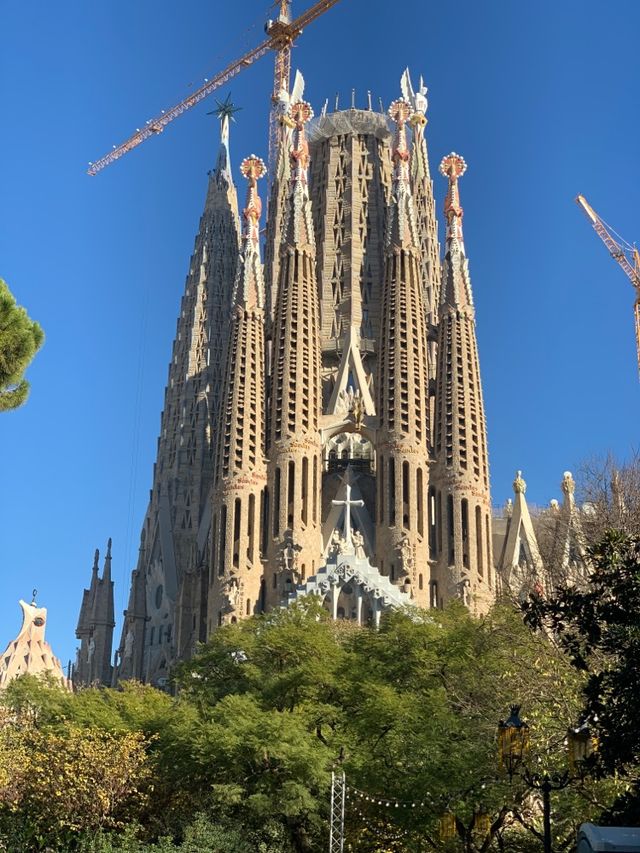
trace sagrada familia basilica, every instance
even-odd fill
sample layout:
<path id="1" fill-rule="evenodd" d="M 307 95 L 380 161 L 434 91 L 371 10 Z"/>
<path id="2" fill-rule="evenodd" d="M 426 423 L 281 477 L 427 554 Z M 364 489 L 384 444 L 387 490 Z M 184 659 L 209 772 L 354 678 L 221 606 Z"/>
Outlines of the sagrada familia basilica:
<path id="1" fill-rule="evenodd" d="M 399 97 L 386 113 L 353 108 L 314 116 L 298 74 L 292 93 L 282 92 L 278 154 L 264 223 L 265 164 L 253 154 L 241 162 L 244 203 L 240 209 L 231 167 L 228 104 L 221 106 L 221 139 L 190 264 L 174 340 L 149 503 L 114 665 L 110 662 L 114 619 L 110 542 L 101 578 L 97 553 L 89 589 L 85 590 L 77 631 L 80 644 L 74 678 L 77 684 L 135 678 L 164 687 L 172 664 L 187 657 L 220 626 L 315 595 L 334 617 L 376 626 L 384 610 L 409 606 L 438 609 L 457 597 L 477 615 L 487 611 L 499 590 L 544 584 L 544 569 L 519 473 L 514 484 L 515 498 L 505 512 L 492 520 L 487 440 L 472 288 L 464 237 L 460 186 L 467 167 L 460 154 L 446 155 L 439 166 L 445 192 L 443 249 L 441 254 L 426 136 L 426 87 L 415 89 L 405 71 Z M 563 560 L 583 561 L 584 549 L 570 475 L 564 475 L 564 504 L 553 509 Z"/>

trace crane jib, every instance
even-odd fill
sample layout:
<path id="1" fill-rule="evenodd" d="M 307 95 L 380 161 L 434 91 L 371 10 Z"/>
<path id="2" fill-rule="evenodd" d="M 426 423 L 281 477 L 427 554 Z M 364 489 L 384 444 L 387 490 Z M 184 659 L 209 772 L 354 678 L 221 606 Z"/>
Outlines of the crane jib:
<path id="1" fill-rule="evenodd" d="M 150 137 L 161 133 L 170 122 L 205 98 L 242 70 L 271 50 L 279 51 L 288 49 L 303 28 L 340 1 L 338 0 L 320 0 L 287 26 L 288 38 L 283 45 L 282 39 L 277 37 L 269 38 L 238 59 L 234 61 L 223 70 L 207 81 L 195 92 L 173 107 L 147 122 L 145 127 L 134 134 L 118 146 L 114 146 L 113 150 L 98 160 L 89 164 L 88 174 L 93 176 Z"/>

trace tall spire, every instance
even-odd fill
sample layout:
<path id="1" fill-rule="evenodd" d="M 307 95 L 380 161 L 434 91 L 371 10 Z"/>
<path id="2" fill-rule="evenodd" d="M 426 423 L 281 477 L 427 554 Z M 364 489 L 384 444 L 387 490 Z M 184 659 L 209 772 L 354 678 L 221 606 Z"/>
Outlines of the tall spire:
<path id="1" fill-rule="evenodd" d="M 290 115 L 295 124 L 290 151 L 290 189 L 285 212 L 285 224 L 280 250 L 279 275 L 273 330 L 273 356 L 269 438 L 269 481 L 273 486 L 270 496 L 269 575 L 266 579 L 267 604 L 279 604 L 296 579 L 296 572 L 313 574 L 322 553 L 320 517 L 321 444 L 319 430 L 322 391 L 319 310 L 316 270 L 315 242 L 308 186 L 309 149 L 304 127 L 314 114 L 308 102 L 298 101 L 291 106 Z M 295 554 L 295 559 L 287 558 L 288 553 Z"/>
<path id="2" fill-rule="evenodd" d="M 411 192 L 410 173 L 411 156 L 407 140 L 407 123 L 412 113 L 411 106 L 406 100 L 398 99 L 390 105 L 389 114 L 396 127 L 395 137 L 392 148 L 393 172 L 393 200 L 389 214 L 387 240 L 388 243 L 406 248 L 410 247 L 419 248 L 419 241 L 415 211 Z"/>
<path id="3" fill-rule="evenodd" d="M 493 563 L 491 533 L 491 511 L 486 430 L 477 347 L 471 285 L 462 232 L 462 212 L 458 182 L 466 169 L 466 162 L 453 152 L 442 160 L 440 171 L 448 180 L 448 190 L 445 202 L 447 233 L 439 316 L 434 447 L 436 458 L 434 477 L 436 516 L 431 533 L 436 552 L 438 593 L 439 602 L 445 602 L 452 597 L 459 597 L 477 613 L 488 609 L 494 594 Z"/>
<path id="4" fill-rule="evenodd" d="M 226 183 L 229 186 L 233 185 L 229 147 L 229 136 L 230 122 L 235 120 L 233 115 L 241 109 L 235 106 L 231 101 L 230 93 L 224 101 L 216 101 L 216 109 L 207 114 L 212 115 L 216 115 L 220 121 L 220 144 L 215 169 L 215 178 L 218 185 Z"/>
<path id="5" fill-rule="evenodd" d="M 215 111 L 220 120 L 220 145 L 215 169 L 210 172 L 204 206 L 184 288 L 171 355 L 149 504 L 144 521 L 145 547 L 133 578 L 130 600 L 136 604 L 124 625 L 119 646 L 122 677 L 141 677 L 158 686 L 164 686 L 178 649 L 193 648 L 189 636 L 197 625 L 197 642 L 203 639 L 207 608 L 206 596 L 209 559 L 208 548 L 211 513 L 210 501 L 222 399 L 225 357 L 230 331 L 229 319 L 240 246 L 237 193 L 231 175 L 229 151 L 229 127 L 235 108 L 228 97 Z"/>
<path id="6" fill-rule="evenodd" d="M 411 174 L 420 246 L 420 265 L 429 340 L 428 346 L 429 378 L 431 384 L 435 382 L 436 360 L 436 341 L 434 331 L 438 321 L 438 308 L 440 297 L 441 278 L 440 249 L 438 239 L 435 205 L 425 132 L 428 121 L 426 115 L 428 105 L 427 96 L 427 88 L 421 75 L 417 92 L 413 89 L 409 69 L 406 69 L 401 80 L 401 88 L 405 99 L 411 104 L 413 112 L 409 119 L 413 135 Z M 430 401 L 432 419 L 434 414 L 433 407 L 433 396 Z"/>
<path id="7" fill-rule="evenodd" d="M 444 210 L 447 225 L 445 254 L 446 258 L 443 280 L 441 301 L 459 309 L 473 310 L 473 303 L 468 265 L 466 258 L 462 226 L 463 210 L 460 200 L 459 180 L 466 172 L 467 164 L 461 156 L 454 152 L 444 157 L 440 165 L 440 173 L 448 179 L 448 191 L 445 199 Z"/>
<path id="8" fill-rule="evenodd" d="M 112 677 L 111 656 L 114 625 L 115 627 L 113 582 L 111 578 L 111 538 L 107 546 L 102 579 L 98 571 L 99 550 L 95 551 L 90 588 L 83 591 L 82 603 L 76 632 L 76 636 L 80 641 L 73 678 L 76 685 L 85 685 L 95 683 L 111 686 Z"/>
<path id="9" fill-rule="evenodd" d="M 413 199 L 410 184 L 410 153 L 407 143 L 407 121 L 411 113 L 411 105 L 402 99 L 391 104 L 389 113 L 397 128 L 392 148 L 393 168 L 393 188 L 388 220 L 384 265 L 378 362 L 377 405 L 379 428 L 376 438 L 378 485 L 378 522 L 376 534 L 377 564 L 390 579 L 412 595 L 419 605 L 428 606 L 428 509 L 427 488 L 429 464 L 429 419 L 427 337 L 420 264 L 420 251 Z"/>
<path id="10" fill-rule="evenodd" d="M 242 248 L 234 290 L 234 302 L 226 364 L 216 474 L 212 503 L 212 522 L 210 588 L 207 625 L 209 633 L 218 625 L 246 616 L 260 609 L 262 569 L 260 531 L 266 482 L 265 435 L 265 393 L 264 286 L 260 253 L 260 218 L 262 205 L 258 190 L 258 180 L 266 174 L 266 166 L 260 158 L 252 155 L 241 163 L 241 172 L 247 181 L 247 194 L 243 214 L 243 235 Z"/>

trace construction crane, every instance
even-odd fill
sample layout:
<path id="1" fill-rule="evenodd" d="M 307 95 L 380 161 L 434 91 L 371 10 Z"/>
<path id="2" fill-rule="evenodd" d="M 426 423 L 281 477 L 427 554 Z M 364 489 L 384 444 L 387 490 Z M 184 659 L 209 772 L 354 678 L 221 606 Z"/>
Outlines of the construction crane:
<path id="1" fill-rule="evenodd" d="M 291 0 L 278 0 L 279 12 L 277 19 L 268 21 L 265 27 L 267 38 L 251 50 L 229 64 L 221 71 L 206 80 L 202 86 L 178 104 L 146 122 L 144 128 L 139 129 L 130 137 L 98 160 L 89 164 L 88 174 L 93 176 L 152 136 L 160 134 L 168 124 L 189 109 L 197 104 L 240 72 L 270 51 L 275 51 L 275 67 L 269 137 L 270 160 L 274 156 L 277 143 L 277 114 L 278 100 L 281 92 L 290 92 L 291 47 L 304 28 L 339 2 L 339 0 L 320 0 L 295 19 L 291 20 Z"/>
<path id="2" fill-rule="evenodd" d="M 583 210 L 592 224 L 594 229 L 607 248 L 612 257 L 616 260 L 631 282 L 635 290 L 636 296 L 634 307 L 636 343 L 639 375 L 640 375 L 640 254 L 637 248 L 628 243 L 613 231 L 593 209 L 582 195 L 576 196 L 576 202 Z M 612 235 L 616 234 L 617 239 Z"/>

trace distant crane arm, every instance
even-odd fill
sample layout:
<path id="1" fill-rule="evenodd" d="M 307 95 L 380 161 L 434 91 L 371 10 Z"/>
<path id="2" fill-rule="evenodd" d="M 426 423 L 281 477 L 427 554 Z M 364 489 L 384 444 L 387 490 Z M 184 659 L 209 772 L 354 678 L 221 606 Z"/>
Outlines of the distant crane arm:
<path id="1" fill-rule="evenodd" d="M 208 80 L 198 89 L 182 101 L 170 109 L 162 112 L 159 116 L 146 122 L 145 127 L 137 131 L 124 142 L 98 160 L 89 164 L 88 174 L 92 176 L 139 145 L 151 136 L 161 133 L 170 122 L 198 103 L 269 51 L 274 50 L 287 54 L 291 45 L 300 34 L 303 28 L 339 2 L 339 0 L 320 0 L 290 23 L 280 22 L 269 31 L 269 37 L 256 47 L 231 63 L 224 69 Z M 280 72 L 283 84 L 288 84 L 288 64 L 287 69 Z"/>
<path id="2" fill-rule="evenodd" d="M 151 136 L 161 133 L 168 124 L 187 110 L 194 106 L 245 68 L 264 55 L 272 48 L 272 39 L 267 39 L 252 50 L 230 64 L 189 96 L 178 104 L 146 123 L 144 128 L 138 131 L 110 152 L 98 160 L 90 164 L 88 174 L 92 176 L 139 145 Z"/>
<path id="3" fill-rule="evenodd" d="M 635 290 L 636 296 L 634 307 L 635 328 L 638 368 L 640 375 L 640 254 L 637 248 L 633 247 L 625 248 L 614 238 L 599 216 L 588 203 L 582 194 L 576 197 L 576 202 L 583 210 L 592 224 L 594 229 L 613 257 L 623 270 L 631 282 Z"/>

